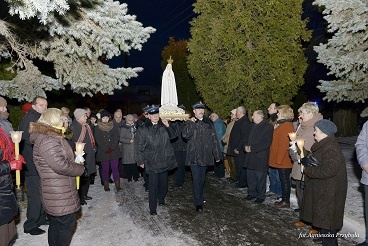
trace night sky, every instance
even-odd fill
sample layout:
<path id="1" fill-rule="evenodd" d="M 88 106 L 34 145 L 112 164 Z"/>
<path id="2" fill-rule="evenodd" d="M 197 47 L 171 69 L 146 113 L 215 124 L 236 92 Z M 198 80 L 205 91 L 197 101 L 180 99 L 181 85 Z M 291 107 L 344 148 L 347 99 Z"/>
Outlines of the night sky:
<path id="1" fill-rule="evenodd" d="M 194 16 L 193 9 L 193 4 L 195 0 L 138 0 L 122 0 L 120 1 L 128 4 L 128 14 L 137 16 L 137 21 L 141 22 L 144 27 L 152 26 L 157 30 L 152 35 L 145 44 L 144 42 L 142 51 L 133 50 L 128 57 L 127 62 L 129 67 L 143 67 L 144 71 L 139 73 L 139 77 L 127 81 L 132 85 L 138 84 L 151 85 L 160 85 L 163 71 L 160 64 L 161 62 L 161 53 L 164 47 L 168 45 L 168 41 L 171 36 L 178 40 L 188 39 L 190 36 L 189 28 L 190 30 L 190 22 Z M 116 64 L 121 67 L 125 65 L 126 60 L 123 56 L 108 62 L 113 66 Z"/>

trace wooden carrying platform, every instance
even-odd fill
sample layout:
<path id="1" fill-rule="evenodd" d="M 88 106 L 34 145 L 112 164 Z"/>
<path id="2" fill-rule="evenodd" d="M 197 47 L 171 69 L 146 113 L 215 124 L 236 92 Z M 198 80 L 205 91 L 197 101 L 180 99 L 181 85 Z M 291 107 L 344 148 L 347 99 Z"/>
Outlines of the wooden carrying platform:
<path id="1" fill-rule="evenodd" d="M 175 115 L 164 115 L 160 114 L 159 116 L 161 119 L 165 119 L 169 121 L 184 120 L 185 120 L 189 119 L 190 115 L 189 114 Z"/>

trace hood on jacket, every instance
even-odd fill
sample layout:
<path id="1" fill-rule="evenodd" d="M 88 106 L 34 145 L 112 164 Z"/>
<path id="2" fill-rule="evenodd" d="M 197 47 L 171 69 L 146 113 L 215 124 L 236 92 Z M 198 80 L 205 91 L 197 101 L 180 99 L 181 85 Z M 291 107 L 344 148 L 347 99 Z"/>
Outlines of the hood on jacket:
<path id="1" fill-rule="evenodd" d="M 57 129 L 53 127 L 42 123 L 34 122 L 30 122 L 29 130 L 30 136 L 30 140 L 33 144 L 38 135 L 42 134 L 47 135 L 51 135 L 61 137 L 63 137 L 62 131 L 61 129 Z"/>

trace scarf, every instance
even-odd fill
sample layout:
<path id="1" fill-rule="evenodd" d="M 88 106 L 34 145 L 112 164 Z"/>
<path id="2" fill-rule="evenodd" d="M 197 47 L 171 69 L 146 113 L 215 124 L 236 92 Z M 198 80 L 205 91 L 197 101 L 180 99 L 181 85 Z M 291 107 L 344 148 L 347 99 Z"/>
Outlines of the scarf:
<path id="1" fill-rule="evenodd" d="M 105 132 L 109 132 L 113 127 L 113 123 L 114 122 L 110 121 L 106 123 L 100 121 L 99 123 L 98 121 L 98 128 L 103 131 Z"/>
<path id="2" fill-rule="evenodd" d="M 62 134 L 64 134 L 66 130 L 64 127 L 54 126 L 52 126 L 53 128 L 58 129 L 62 131 Z"/>
<path id="3" fill-rule="evenodd" d="M 83 125 L 82 124 L 82 129 L 79 137 L 77 141 L 78 142 L 82 142 L 84 140 L 86 132 L 87 131 L 90 138 L 92 148 L 95 149 L 95 140 L 91 129 L 89 125 L 87 124 Z"/>
<path id="4" fill-rule="evenodd" d="M 14 160 L 15 156 L 14 149 L 14 145 L 12 142 L 12 141 L 4 130 L 0 128 L 0 149 L 3 150 L 3 155 L 1 161 L 5 160 L 9 161 Z"/>

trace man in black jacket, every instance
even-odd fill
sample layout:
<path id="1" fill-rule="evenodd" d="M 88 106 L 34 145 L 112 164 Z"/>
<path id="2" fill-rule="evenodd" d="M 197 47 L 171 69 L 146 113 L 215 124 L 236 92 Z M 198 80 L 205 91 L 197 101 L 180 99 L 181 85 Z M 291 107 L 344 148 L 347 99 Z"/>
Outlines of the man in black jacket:
<path id="1" fill-rule="evenodd" d="M 272 142 L 273 134 L 273 126 L 267 122 L 264 118 L 264 114 L 262 110 L 258 110 L 253 113 L 252 119 L 254 124 L 250 133 L 248 143 L 245 147 L 246 156 L 244 165 L 247 169 L 248 193 L 247 200 L 251 200 L 256 198 L 255 203 L 261 203 L 265 200 L 267 171 L 268 169 L 268 164 L 270 147 Z"/>
<path id="2" fill-rule="evenodd" d="M 40 179 L 33 160 L 33 146 L 29 138 L 29 122 L 37 122 L 43 112 L 44 113 L 47 109 L 47 99 L 40 96 L 38 96 L 33 99 L 32 103 L 32 107 L 26 115 L 22 119 L 18 128 L 19 131 L 23 131 L 22 136 L 21 149 L 21 153 L 25 159 L 26 163 L 25 168 L 25 185 L 27 189 L 27 219 L 24 224 L 24 232 L 33 235 L 38 235 L 46 232 L 38 227 L 42 225 L 47 224 L 46 215 L 43 209 L 41 204 L 40 191 Z"/>
<path id="3" fill-rule="evenodd" d="M 191 106 L 193 107 L 194 117 L 187 121 L 186 122 L 181 135 L 188 141 L 187 148 L 187 152 L 186 165 L 190 166 L 192 175 L 194 194 L 194 202 L 197 212 L 203 212 L 203 189 L 207 167 L 214 165 L 214 160 L 218 163 L 221 159 L 221 155 L 216 132 L 212 122 L 208 117 L 204 116 L 204 105 L 201 101 Z"/>
<path id="4" fill-rule="evenodd" d="M 169 124 L 167 120 L 160 120 L 159 115 L 159 108 L 154 106 L 146 110 L 149 114 L 149 120 L 147 120 L 139 127 L 135 136 L 135 153 L 137 165 L 143 168 L 145 168 L 148 175 L 149 185 L 148 187 L 149 191 L 149 206 L 151 215 L 157 215 L 157 201 L 161 206 L 165 205 L 165 199 L 168 189 L 168 171 L 174 169 L 177 165 L 175 158 L 174 151 L 169 139 L 177 138 L 177 133 Z"/>
<path id="5" fill-rule="evenodd" d="M 243 106 L 239 106 L 236 110 L 236 116 L 238 120 L 235 122 L 232 130 L 230 134 L 228 149 L 227 155 L 234 156 L 234 159 L 236 171 L 237 185 L 239 188 L 243 188 L 247 187 L 247 178 L 246 169 L 243 168 L 246 153 L 244 151 L 244 146 L 247 144 L 251 128 L 251 123 L 246 115 L 246 111 Z"/>

